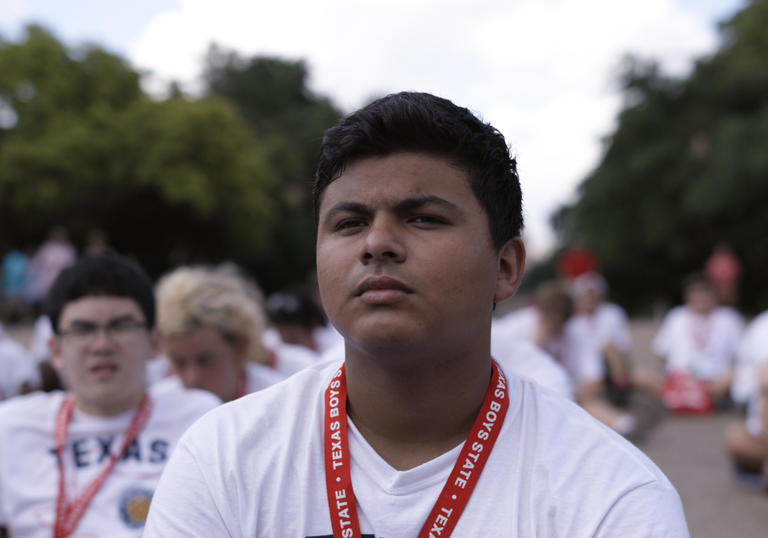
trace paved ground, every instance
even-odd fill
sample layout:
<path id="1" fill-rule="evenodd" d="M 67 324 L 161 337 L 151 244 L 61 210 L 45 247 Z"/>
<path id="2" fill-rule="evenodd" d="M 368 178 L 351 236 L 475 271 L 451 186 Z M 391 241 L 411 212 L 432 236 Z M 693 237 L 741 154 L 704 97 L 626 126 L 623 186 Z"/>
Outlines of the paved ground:
<path id="1" fill-rule="evenodd" d="M 692 417 L 668 416 L 638 445 L 665 473 L 677 489 L 682 498 L 691 534 L 695 538 L 768 538 L 768 495 L 751 490 L 734 482 L 730 465 L 722 449 L 723 432 L 729 423 L 740 419 L 738 413 L 734 411 L 707 417 Z M 650 341 L 657 325 L 651 322 L 633 322 L 635 353 L 638 362 L 648 362 L 650 355 Z"/>
<path id="2" fill-rule="evenodd" d="M 638 445 L 665 473 L 676 487 L 682 498 L 692 538 L 768 538 L 768 495 L 756 492 L 739 485 L 733 479 L 729 463 L 722 450 L 722 436 L 727 423 L 740 419 L 735 411 L 702 418 L 666 416 Z M 650 365 L 650 341 L 658 325 L 650 321 L 634 321 L 632 326 L 635 345 L 635 359 L 639 364 Z M 11 328 L 7 331 L 25 345 L 29 338 L 29 328 Z"/>

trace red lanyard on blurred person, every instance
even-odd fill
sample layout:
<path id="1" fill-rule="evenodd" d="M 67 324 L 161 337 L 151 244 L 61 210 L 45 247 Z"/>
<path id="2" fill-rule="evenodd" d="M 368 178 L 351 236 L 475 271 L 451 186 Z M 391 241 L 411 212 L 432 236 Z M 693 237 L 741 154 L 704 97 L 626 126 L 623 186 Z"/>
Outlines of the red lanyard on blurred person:
<path id="1" fill-rule="evenodd" d="M 128 428 L 121 448 L 118 453 L 110 455 L 110 459 L 94 480 L 84 489 L 82 493 L 70 502 L 67 501 L 63 454 L 67 431 L 75 405 L 75 400 L 73 396 L 69 395 L 65 397 L 59 409 L 56 419 L 54 435 L 59 476 L 58 493 L 56 505 L 56 516 L 53 534 L 53 538 L 67 538 L 74 532 L 88 507 L 118 460 L 135 440 L 148 421 L 151 411 L 151 401 L 145 393 Z"/>

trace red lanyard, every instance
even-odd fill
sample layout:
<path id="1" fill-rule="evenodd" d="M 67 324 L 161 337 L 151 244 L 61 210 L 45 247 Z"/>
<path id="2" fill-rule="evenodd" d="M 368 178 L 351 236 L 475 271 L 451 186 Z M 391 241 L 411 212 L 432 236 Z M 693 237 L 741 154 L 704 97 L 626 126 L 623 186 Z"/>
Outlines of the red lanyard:
<path id="1" fill-rule="evenodd" d="M 274 350 L 270 350 L 268 355 L 267 362 L 266 364 L 271 368 L 276 369 L 277 367 L 278 357 Z"/>
<path id="2" fill-rule="evenodd" d="M 700 316 L 697 314 L 691 314 L 690 321 L 690 331 L 693 343 L 697 350 L 701 350 L 705 349 L 708 343 L 710 335 L 710 314 Z"/>
<path id="3" fill-rule="evenodd" d="M 420 538 L 435 536 L 449 536 L 457 523 L 472 493 L 497 438 L 509 405 L 506 379 L 494 360 L 492 378 L 480 411 L 448 479 L 419 534 Z M 357 538 L 361 536 L 351 479 L 346 410 L 346 378 L 343 364 L 334 376 L 325 393 L 325 452 L 326 484 L 330 515 L 334 537 Z"/>
<path id="4" fill-rule="evenodd" d="M 145 393 L 126 432 L 126 436 L 119 452 L 111 455 L 109 460 L 96 478 L 83 490 L 82 494 L 68 503 L 66 496 L 65 471 L 63 460 L 63 453 L 66 434 L 75 405 L 75 399 L 71 395 L 66 397 L 60 406 L 55 425 L 55 447 L 58 465 L 59 477 L 58 493 L 56 507 L 56 518 L 53 535 L 54 538 L 66 538 L 74 532 L 88 507 L 118 460 L 126 450 L 135 440 L 148 421 L 152 406 L 149 398 Z"/>

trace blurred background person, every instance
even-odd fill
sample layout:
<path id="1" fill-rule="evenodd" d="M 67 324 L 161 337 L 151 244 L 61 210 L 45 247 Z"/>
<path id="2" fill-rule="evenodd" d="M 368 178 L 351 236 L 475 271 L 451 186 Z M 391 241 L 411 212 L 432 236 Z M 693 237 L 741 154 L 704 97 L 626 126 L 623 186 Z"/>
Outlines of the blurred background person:
<path id="1" fill-rule="evenodd" d="M 107 233 L 102 228 L 93 228 L 87 233 L 86 242 L 84 250 L 84 255 L 92 255 L 115 254 L 116 252 L 114 248 L 109 245 Z"/>
<path id="2" fill-rule="evenodd" d="M 27 289 L 27 296 L 36 313 L 40 313 L 41 303 L 53 282 L 61 271 L 75 262 L 77 255 L 74 246 L 69 242 L 67 229 L 62 226 L 57 226 L 51 229 L 47 240 L 40 245 L 35 252 L 30 262 L 29 267 Z"/>
<path id="3" fill-rule="evenodd" d="M 597 350 L 602 360 L 605 373 L 604 383 L 607 397 L 614 405 L 625 407 L 629 401 L 631 387 L 630 368 L 631 338 L 627 314 L 619 305 L 606 301 L 608 286 L 606 280 L 598 273 L 590 272 L 581 275 L 574 279 L 571 288 L 575 303 L 575 314 L 571 322 L 579 332 L 586 334 Z"/>
<path id="4" fill-rule="evenodd" d="M 36 392 L 0 403 L 0 524 L 12 537 L 49 536 L 105 536 L 140 537 L 156 483 L 179 437 L 194 420 L 219 404 L 219 400 L 206 392 L 181 390 L 147 391 L 145 387 L 145 361 L 155 352 L 157 341 L 153 284 L 137 264 L 116 256 L 87 257 L 60 273 L 50 289 L 44 305 L 55 332 L 49 343 L 50 357 L 66 381 L 69 391 Z"/>
<path id="5" fill-rule="evenodd" d="M 745 331 L 739 350 L 739 371 L 742 382 L 739 386 L 734 384 L 734 400 L 746 402 L 746 421 L 732 425 L 727 431 L 725 437 L 725 448 L 735 466 L 739 476 L 768 487 L 768 421 L 768 310 L 755 318 Z"/>
<path id="6" fill-rule="evenodd" d="M 175 375 L 159 383 L 166 385 L 182 384 L 186 387 L 204 389 L 216 394 L 224 403 L 270 386 L 286 377 L 269 365 L 272 360 L 270 350 L 265 347 L 262 340 L 266 324 L 265 316 L 245 281 L 231 271 L 200 267 L 181 267 L 162 277 L 157 286 L 158 314 L 158 326 L 161 337 L 161 347 Z"/>
<path id="7" fill-rule="evenodd" d="M 492 324 L 491 356 L 509 371 L 528 378 L 568 399 L 573 400 L 574 396 L 570 381 L 564 368 L 545 352 L 527 340 L 516 340 L 506 337 L 497 337 L 498 331 Z"/>
<path id="8" fill-rule="evenodd" d="M 26 254 L 18 248 L 10 248 L 3 257 L 0 270 L 0 320 L 10 323 L 24 321 L 29 313 L 29 307 L 25 293 L 27 286 L 29 264 Z"/>
<path id="9" fill-rule="evenodd" d="M 272 293 L 265 301 L 265 310 L 270 324 L 275 332 L 274 336 L 283 343 L 303 347 L 313 352 L 318 352 L 318 345 L 315 341 L 314 334 L 315 328 L 324 324 L 323 314 L 308 294 L 299 289 Z"/>
<path id="10" fill-rule="evenodd" d="M 589 334 L 570 322 L 573 311 L 573 299 L 563 286 L 554 282 L 547 282 L 537 287 L 534 304 L 512 312 L 495 321 L 492 330 L 492 351 L 504 356 L 503 349 L 509 349 L 518 342 L 529 342 L 550 355 L 566 372 L 577 403 L 599 420 L 623 435 L 629 436 L 636 430 L 637 422 L 633 416 L 610 405 L 603 397 L 603 386 L 604 368 L 596 348 L 590 341 Z"/>
<path id="11" fill-rule="evenodd" d="M 51 362 L 49 344 L 50 340 L 54 335 L 54 330 L 50 319 L 46 314 L 42 314 L 36 318 L 32 329 L 32 333 L 29 345 L 31 355 L 39 373 L 41 382 L 40 387 L 43 391 L 63 390 L 66 388 L 61 377 Z"/>
<path id="12" fill-rule="evenodd" d="M 717 291 L 706 276 L 700 273 L 696 273 L 686 278 L 683 283 L 684 304 L 670 310 L 653 340 L 653 352 L 664 362 L 668 376 L 687 376 L 702 383 L 709 397 L 715 405 L 728 406 L 735 361 L 743 328 L 743 321 L 739 313 L 731 307 L 718 306 Z"/>
<path id="13" fill-rule="evenodd" d="M 736 307 L 738 303 L 738 290 L 742 267 L 740 260 L 735 256 L 730 246 L 725 243 L 719 243 L 705 263 L 704 271 L 707 277 L 712 283 L 716 291 L 719 304 Z"/>
<path id="14" fill-rule="evenodd" d="M 583 274 L 595 272 L 599 269 L 597 259 L 593 252 L 586 247 L 583 241 L 575 241 L 563 251 L 558 260 L 557 266 L 559 275 L 567 281 L 572 281 Z"/>
<path id="15" fill-rule="evenodd" d="M 277 292 L 270 295 L 265 302 L 265 310 L 270 326 L 264 333 L 263 342 L 271 352 L 271 366 L 286 375 L 290 375 L 316 362 L 319 356 L 319 346 L 315 337 L 315 329 L 324 325 L 323 314 L 309 294 L 301 289 L 293 289 L 289 291 Z"/>
<path id="16" fill-rule="evenodd" d="M 0 322 L 0 401 L 37 389 L 40 385 L 40 378 L 31 355 L 25 347 L 6 334 Z"/>

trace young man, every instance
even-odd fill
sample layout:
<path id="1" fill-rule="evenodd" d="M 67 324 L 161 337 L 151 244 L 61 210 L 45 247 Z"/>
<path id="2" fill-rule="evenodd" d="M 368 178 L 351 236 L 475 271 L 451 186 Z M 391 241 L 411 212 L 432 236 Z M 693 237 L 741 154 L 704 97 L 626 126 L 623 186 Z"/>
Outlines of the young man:
<path id="1" fill-rule="evenodd" d="M 145 362 L 156 350 L 155 315 L 152 283 L 138 266 L 118 256 L 87 257 L 63 271 L 55 280 L 46 301 L 55 333 L 50 342 L 50 355 L 72 392 L 35 393 L 0 404 L 0 527 L 6 526 L 11 536 L 38 537 L 97 536 L 140 537 L 153 490 L 179 436 L 196 418 L 219 404 L 218 399 L 202 391 L 169 390 L 159 394 L 145 392 Z"/>
<path id="2" fill-rule="evenodd" d="M 380 99 L 337 124 L 325 134 L 316 180 L 318 282 L 326 314 L 347 341 L 345 362 L 311 367 L 280 384 L 216 410 L 190 429 L 167 467 L 151 509 L 145 536 L 398 536 L 509 536 L 688 536 L 679 498 L 662 473 L 636 449 L 565 399 L 498 368 L 489 355 L 493 304 L 513 295 L 520 281 L 524 260 L 519 182 L 503 136 L 463 108 L 429 94 L 401 93 Z"/>
<path id="3" fill-rule="evenodd" d="M 175 375 L 159 383 L 207 390 L 218 396 L 224 403 L 268 387 L 284 379 L 288 374 L 270 366 L 279 362 L 276 356 L 262 344 L 262 338 L 266 321 L 258 299 L 252 296 L 244 280 L 232 272 L 202 267 L 181 267 L 162 277 L 157 288 L 158 312 L 158 326 L 163 350 Z"/>
<path id="4" fill-rule="evenodd" d="M 685 304 L 674 308 L 667 314 L 653 342 L 654 353 L 664 361 L 668 374 L 685 374 L 703 382 L 710 397 L 715 403 L 726 403 L 729 395 L 737 353 L 743 329 L 743 320 L 735 309 L 718 305 L 716 290 L 705 275 L 697 273 L 686 278 L 683 284 Z"/>

